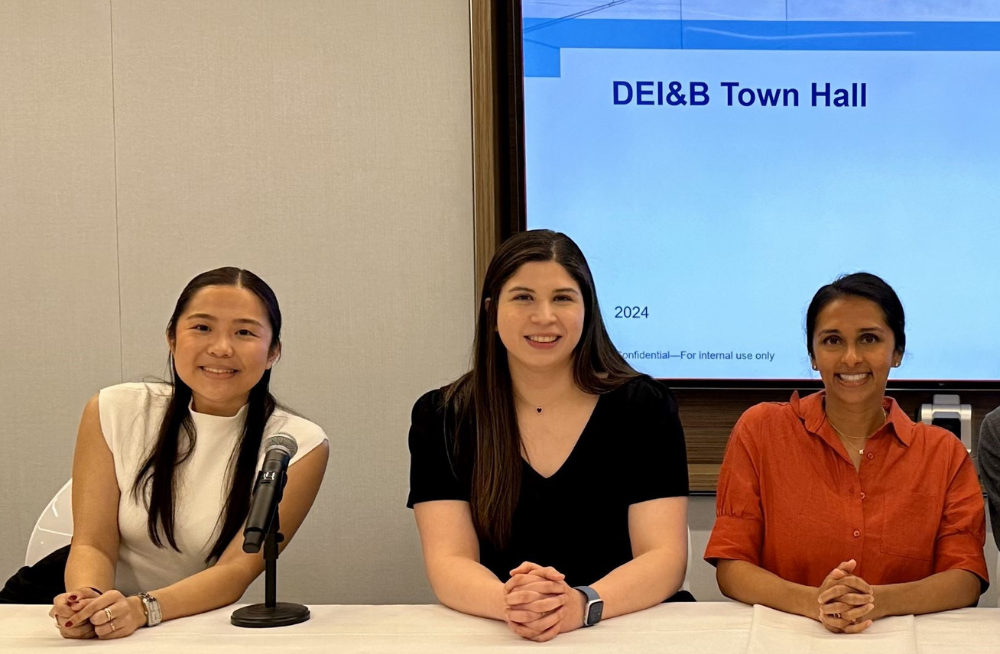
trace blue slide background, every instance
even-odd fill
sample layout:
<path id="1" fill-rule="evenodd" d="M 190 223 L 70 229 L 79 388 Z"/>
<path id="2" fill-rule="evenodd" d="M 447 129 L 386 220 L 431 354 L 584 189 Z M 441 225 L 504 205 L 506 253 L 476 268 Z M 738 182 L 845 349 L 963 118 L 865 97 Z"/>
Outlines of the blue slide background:
<path id="1" fill-rule="evenodd" d="M 604 316 L 615 343 L 641 371 L 667 378 L 795 379 L 813 377 L 804 345 L 804 311 L 816 288 L 847 272 L 866 270 L 883 276 L 899 292 L 907 312 L 908 351 L 896 379 L 977 380 L 1000 378 L 1000 308 L 996 289 L 1000 274 L 1000 81 L 1000 23 L 707 21 L 532 17 L 525 6 L 525 38 L 534 40 L 535 55 L 526 46 L 525 111 L 528 227 L 564 230 L 581 245 L 594 271 Z M 706 106 L 614 105 L 612 89 L 614 81 L 706 82 L 711 100 Z M 798 88 L 798 107 L 727 106 L 723 80 L 749 88 Z M 811 107 L 811 83 L 848 87 L 854 82 L 867 84 L 867 107 Z M 615 318 L 617 306 L 648 307 L 648 318 Z M 733 353 L 733 358 L 700 359 L 700 352 Z"/>

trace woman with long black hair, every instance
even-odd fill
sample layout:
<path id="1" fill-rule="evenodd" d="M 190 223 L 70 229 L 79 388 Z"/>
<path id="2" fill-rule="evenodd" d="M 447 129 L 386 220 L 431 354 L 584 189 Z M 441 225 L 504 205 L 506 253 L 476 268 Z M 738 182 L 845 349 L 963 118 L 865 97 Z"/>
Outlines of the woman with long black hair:
<path id="1" fill-rule="evenodd" d="M 280 431 L 297 439 L 298 451 L 291 460 L 280 510 L 285 546 L 303 521 L 320 487 L 328 457 L 327 438 L 320 427 L 279 407 L 269 390 L 271 369 L 281 354 L 281 315 L 275 295 L 265 282 L 249 271 L 228 267 L 205 272 L 189 282 L 179 297 L 166 330 L 172 373 L 171 383 L 131 383 L 105 388 L 86 405 L 78 434 L 73 469 L 74 536 L 65 572 L 65 592 L 56 597 L 50 613 L 64 638 L 119 638 L 164 620 L 200 613 L 236 602 L 265 566 L 261 556 L 242 552 L 242 533 L 264 439 Z"/>
<path id="2" fill-rule="evenodd" d="M 479 307 L 472 369 L 448 387 L 425 394 L 414 406 L 409 440 L 411 463 L 409 504 L 415 511 L 428 577 L 440 602 L 459 611 L 506 621 L 515 634 L 541 641 L 608 617 L 636 611 L 664 601 L 681 589 L 686 569 L 686 520 L 688 485 L 684 440 L 673 394 L 660 383 L 633 370 L 614 347 L 604 327 L 590 270 L 578 246 L 564 234 L 540 229 L 517 234 L 499 248 L 486 273 Z"/>

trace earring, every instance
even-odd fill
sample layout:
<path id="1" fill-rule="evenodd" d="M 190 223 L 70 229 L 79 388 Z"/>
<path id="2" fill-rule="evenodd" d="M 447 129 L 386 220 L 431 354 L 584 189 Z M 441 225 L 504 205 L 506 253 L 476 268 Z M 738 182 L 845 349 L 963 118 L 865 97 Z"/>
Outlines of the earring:
<path id="1" fill-rule="evenodd" d="M 814 371 L 818 371 L 818 368 L 816 364 L 812 364 L 812 368 Z"/>

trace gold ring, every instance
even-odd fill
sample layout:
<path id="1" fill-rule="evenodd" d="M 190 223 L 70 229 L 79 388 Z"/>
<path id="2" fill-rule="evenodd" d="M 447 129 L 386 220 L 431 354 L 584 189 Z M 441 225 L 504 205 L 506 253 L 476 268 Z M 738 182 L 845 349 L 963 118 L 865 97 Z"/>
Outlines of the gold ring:
<path id="1" fill-rule="evenodd" d="M 111 624 L 110 625 L 113 633 L 116 629 L 116 628 L 113 622 L 114 621 L 112 621 L 107 624 Z"/>
<path id="2" fill-rule="evenodd" d="M 837 619 L 842 619 L 840 613 L 836 613 L 832 614 L 832 616 Z"/>
<path id="3" fill-rule="evenodd" d="M 111 612 L 110 607 L 107 607 L 103 609 L 104 612 L 107 617 L 108 622 L 109 622 L 113 621 L 113 617 Z"/>

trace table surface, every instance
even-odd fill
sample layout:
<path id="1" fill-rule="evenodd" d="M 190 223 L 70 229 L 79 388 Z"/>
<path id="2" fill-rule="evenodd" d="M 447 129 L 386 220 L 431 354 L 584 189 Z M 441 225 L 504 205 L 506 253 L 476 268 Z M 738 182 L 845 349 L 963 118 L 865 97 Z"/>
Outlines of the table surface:
<path id="1" fill-rule="evenodd" d="M 818 622 L 757 606 L 751 607 L 731 602 L 662 604 L 645 611 L 608 620 L 595 627 L 564 634 L 543 645 L 520 639 L 499 622 L 464 615 L 437 605 L 310 605 L 312 619 L 299 625 L 269 629 L 241 629 L 228 623 L 234 607 L 164 623 L 152 629 L 141 629 L 127 639 L 74 641 L 60 638 L 44 606 L 0 605 L 0 652 L 23 650 L 42 653 L 96 647 L 103 651 L 138 651 L 144 654 L 171 653 L 246 654 L 251 651 L 300 652 L 414 652 L 418 653 L 539 651 L 594 652 L 663 652 L 700 654 L 810 652 L 838 652 L 890 654 L 997 654 L 1000 650 L 1000 609 L 966 609 L 922 617 L 907 616 L 882 619 L 861 635 L 838 635 L 827 632 Z"/>

